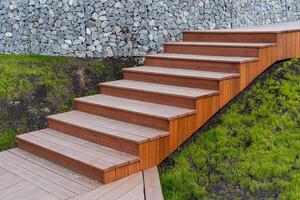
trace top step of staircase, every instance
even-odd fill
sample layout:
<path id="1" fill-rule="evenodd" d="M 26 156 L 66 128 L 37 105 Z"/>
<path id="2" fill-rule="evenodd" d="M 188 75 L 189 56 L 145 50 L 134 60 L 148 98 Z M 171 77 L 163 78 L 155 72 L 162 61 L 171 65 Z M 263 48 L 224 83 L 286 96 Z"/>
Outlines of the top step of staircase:
<path id="1" fill-rule="evenodd" d="M 205 30 L 189 31 L 185 31 L 182 33 L 278 33 L 289 32 L 300 31 L 300 23 L 298 22 L 286 22 L 288 23 L 272 24 L 262 25 L 253 27 L 249 27 L 233 29 L 223 29 Z"/>
<path id="2" fill-rule="evenodd" d="M 168 42 L 163 44 L 173 46 L 192 46 L 211 47 L 234 47 L 238 48 L 242 47 L 249 48 L 261 48 L 272 47 L 276 46 L 276 43 L 241 43 L 235 42 L 237 43 L 229 42 Z"/>
<path id="3" fill-rule="evenodd" d="M 250 43 L 277 43 L 277 34 L 282 33 L 292 32 L 300 30 L 300 26 L 299 22 L 289 22 L 291 23 L 274 24 L 270 25 L 266 25 L 253 27 L 236 29 L 208 30 L 201 30 L 187 31 L 183 32 L 183 41 L 192 41 L 213 42 L 236 42 L 241 43 L 245 42 Z"/>

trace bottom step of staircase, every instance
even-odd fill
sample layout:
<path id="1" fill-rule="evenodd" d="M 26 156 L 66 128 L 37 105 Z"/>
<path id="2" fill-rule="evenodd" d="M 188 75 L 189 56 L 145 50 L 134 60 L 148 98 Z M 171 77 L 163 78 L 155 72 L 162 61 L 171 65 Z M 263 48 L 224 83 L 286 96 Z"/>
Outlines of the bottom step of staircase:
<path id="1" fill-rule="evenodd" d="M 53 161 L 66 167 L 83 174 L 91 178 L 101 181 L 106 184 L 118 179 L 122 178 L 139 171 L 139 157 L 113 149 L 78 138 L 50 129 L 46 129 L 17 136 L 17 142 L 19 147 L 25 150 Z"/>

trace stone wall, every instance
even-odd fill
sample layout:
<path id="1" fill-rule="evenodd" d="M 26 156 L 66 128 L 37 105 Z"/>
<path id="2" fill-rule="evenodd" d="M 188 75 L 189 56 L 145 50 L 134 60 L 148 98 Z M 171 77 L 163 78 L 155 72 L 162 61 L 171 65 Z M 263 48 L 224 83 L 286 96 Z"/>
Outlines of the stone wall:
<path id="1" fill-rule="evenodd" d="M 0 0 L 0 52 L 11 53 L 27 53 L 57 55 L 67 55 L 81 57 L 124 57 L 139 56 L 148 53 L 161 51 L 163 42 L 180 40 L 180 33 L 184 30 L 191 30 L 239 27 L 280 22 L 300 20 L 300 0 L 173 0 L 48 0 Z"/>

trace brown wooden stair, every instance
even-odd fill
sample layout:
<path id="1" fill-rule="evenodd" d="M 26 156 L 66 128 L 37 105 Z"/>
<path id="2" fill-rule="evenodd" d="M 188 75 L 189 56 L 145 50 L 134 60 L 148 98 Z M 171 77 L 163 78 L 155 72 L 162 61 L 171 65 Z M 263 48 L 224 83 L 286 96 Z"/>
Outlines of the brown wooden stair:
<path id="1" fill-rule="evenodd" d="M 26 134 L 18 136 L 18 145 L 22 148 L 43 157 L 70 168 L 92 178 L 106 182 L 128 176 L 128 175 L 138 171 L 139 157 L 99 145 L 79 139 L 51 129 L 46 129 Z"/>
<path id="2" fill-rule="evenodd" d="M 216 113 L 253 81 L 256 77 L 276 61 L 289 58 L 300 54 L 300 31 L 285 25 L 273 27 L 231 30 L 197 31 L 188 31 L 183 33 L 183 42 L 177 42 L 165 43 L 165 53 L 145 56 L 145 66 L 123 69 L 124 79 L 100 84 L 101 94 L 75 99 L 76 110 L 70 112 L 48 116 L 48 122 L 50 128 L 18 136 L 17 141 L 19 147 L 90 177 L 108 183 L 134 173 L 157 165 L 175 150 Z"/>

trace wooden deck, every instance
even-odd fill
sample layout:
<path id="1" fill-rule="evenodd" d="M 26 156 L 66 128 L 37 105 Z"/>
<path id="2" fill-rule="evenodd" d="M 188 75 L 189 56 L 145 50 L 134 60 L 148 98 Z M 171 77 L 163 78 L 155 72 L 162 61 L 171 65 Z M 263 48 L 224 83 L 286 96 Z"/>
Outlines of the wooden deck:
<path id="1" fill-rule="evenodd" d="M 162 200 L 163 199 L 160 186 L 158 173 L 156 167 L 140 172 L 110 184 L 104 185 L 97 181 L 70 170 L 52 162 L 17 148 L 0 153 L 0 200 L 61 200 L 63 199 L 78 200 L 139 200 L 151 199 Z"/>
<path id="2" fill-rule="evenodd" d="M 159 184 L 153 185 L 158 182 L 157 171 L 149 170 L 155 175 L 148 175 L 145 170 L 156 166 L 173 152 L 213 116 L 271 65 L 278 61 L 300 55 L 300 23 L 296 22 L 276 25 L 270 25 L 245 29 L 183 32 L 183 42 L 165 43 L 165 53 L 145 56 L 145 66 L 123 70 L 124 80 L 100 84 L 101 94 L 75 99 L 76 110 L 70 112 L 53 115 L 48 117 L 48 129 L 41 130 L 17 136 L 18 149 L 1 153 L 0 167 L 3 181 L 0 181 L 0 185 L 3 189 L 0 199 L 16 199 L 26 196 L 37 199 L 49 199 L 53 198 L 66 199 L 74 198 L 93 199 L 157 199 L 162 198 Z M 94 179 L 108 185 L 102 185 L 90 179 Z M 153 193 L 160 197 L 152 197 Z M 70 172 L 66 168 L 77 172 Z"/>

